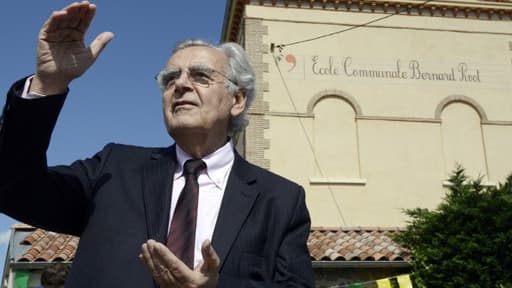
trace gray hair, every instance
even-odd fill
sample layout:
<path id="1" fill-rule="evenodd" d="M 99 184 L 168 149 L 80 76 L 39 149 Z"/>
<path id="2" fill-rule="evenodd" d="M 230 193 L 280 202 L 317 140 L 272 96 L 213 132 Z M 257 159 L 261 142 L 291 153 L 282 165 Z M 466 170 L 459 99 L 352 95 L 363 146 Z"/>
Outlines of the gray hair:
<path id="1" fill-rule="evenodd" d="M 200 46 L 208 47 L 216 49 L 223 53 L 228 59 L 226 75 L 232 82 L 226 80 L 226 86 L 230 94 L 235 95 L 239 90 L 243 90 L 247 98 L 244 111 L 239 115 L 230 119 L 228 130 L 228 134 L 232 136 L 237 132 L 241 130 L 249 124 L 247 112 L 255 97 L 255 75 L 245 50 L 238 44 L 233 42 L 227 42 L 217 46 L 203 40 L 188 40 L 178 43 L 173 51 L 173 54 L 181 50 L 189 47 Z"/>

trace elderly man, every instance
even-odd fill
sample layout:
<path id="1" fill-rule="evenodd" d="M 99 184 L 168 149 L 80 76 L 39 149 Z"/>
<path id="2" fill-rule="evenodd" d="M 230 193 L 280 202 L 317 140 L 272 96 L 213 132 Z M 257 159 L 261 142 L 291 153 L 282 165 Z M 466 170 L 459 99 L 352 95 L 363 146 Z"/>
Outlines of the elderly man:
<path id="1" fill-rule="evenodd" d="M 246 112 L 254 96 L 254 75 L 243 49 L 238 44 L 228 43 L 216 47 L 201 41 L 189 41 L 178 45 L 164 69 L 157 76 L 163 95 L 163 112 L 167 129 L 176 144 L 166 148 L 154 149 L 114 144 L 109 144 L 92 158 L 75 162 L 69 166 L 47 167 L 45 156 L 52 131 L 66 96 L 69 83 L 80 76 L 90 67 L 113 36 L 110 32 L 101 33 L 87 48 L 82 41 L 94 15 L 96 6 L 87 2 L 73 4 L 52 14 L 40 31 L 37 53 L 37 68 L 35 74 L 14 84 L 8 93 L 0 134 L 0 211 L 24 222 L 46 229 L 80 236 L 81 240 L 66 287 L 285 287 L 313 287 L 313 277 L 306 241 L 310 226 L 303 190 L 300 186 L 245 161 L 234 150 L 231 136 L 247 124 Z"/>

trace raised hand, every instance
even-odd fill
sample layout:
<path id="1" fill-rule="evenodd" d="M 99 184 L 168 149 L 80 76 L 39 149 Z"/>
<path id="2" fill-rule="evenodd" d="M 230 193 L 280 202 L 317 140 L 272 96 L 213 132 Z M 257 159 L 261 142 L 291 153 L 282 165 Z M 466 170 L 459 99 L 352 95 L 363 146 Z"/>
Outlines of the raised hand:
<path id="1" fill-rule="evenodd" d="M 30 87 L 30 92 L 34 92 L 46 95 L 59 94 L 65 92 L 69 84 L 72 80 L 81 76 L 95 61 L 103 49 L 113 37 L 113 33 L 109 32 L 104 32 L 97 36 L 95 40 L 87 48 L 84 42 L 85 34 L 96 12 L 96 6 L 86 1 L 79 3 L 76 2 L 59 11 L 55 11 L 44 24 L 39 33 L 37 49 L 37 64 L 35 76 Z"/>
<path id="2" fill-rule="evenodd" d="M 143 244 L 141 256 L 139 256 L 155 280 L 161 288 L 184 287 L 199 287 L 212 288 L 217 286 L 218 278 L 218 272 L 220 261 L 218 256 L 211 245 L 210 241 L 206 240 L 202 243 L 201 251 L 204 260 L 192 270 L 172 253 L 166 246 L 153 240 L 149 240 L 147 243 Z"/>

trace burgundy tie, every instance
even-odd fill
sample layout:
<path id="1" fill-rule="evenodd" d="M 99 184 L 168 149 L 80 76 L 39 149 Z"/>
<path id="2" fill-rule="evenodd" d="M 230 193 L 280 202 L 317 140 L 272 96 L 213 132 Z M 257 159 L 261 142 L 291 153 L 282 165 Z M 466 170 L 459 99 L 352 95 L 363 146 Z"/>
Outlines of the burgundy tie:
<path id="1" fill-rule="evenodd" d="M 184 164 L 184 169 L 185 185 L 177 202 L 172 220 L 167 242 L 169 249 L 190 268 L 193 269 L 196 225 L 197 221 L 197 214 L 199 187 L 197 179 L 200 171 L 206 168 L 206 164 L 201 159 L 189 159 Z"/>

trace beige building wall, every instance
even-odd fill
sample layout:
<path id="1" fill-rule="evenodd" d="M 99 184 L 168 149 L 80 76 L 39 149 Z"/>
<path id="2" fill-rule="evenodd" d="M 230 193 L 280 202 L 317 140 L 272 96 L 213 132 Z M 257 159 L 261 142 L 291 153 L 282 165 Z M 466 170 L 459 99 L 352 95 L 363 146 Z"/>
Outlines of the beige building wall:
<path id="1" fill-rule="evenodd" d="M 241 35 L 256 69 L 259 87 L 257 104 L 251 111 L 251 123 L 244 136 L 245 154 L 249 160 L 300 183 L 305 188 L 313 226 L 404 226 L 406 218 L 401 209 L 415 207 L 434 208 L 443 197 L 445 180 L 458 162 L 464 166 L 471 177 L 481 176 L 486 184 L 494 185 L 512 173 L 512 69 L 512 21 L 496 19 L 488 20 L 462 18 L 398 15 L 361 27 L 357 26 L 390 14 L 337 11 L 308 8 L 273 7 L 255 4 L 245 6 Z M 465 5 L 483 5 L 481 1 L 464 1 Z M 310 41 L 303 41 L 329 33 L 333 35 Z M 501 8 L 512 9 L 512 4 L 501 3 Z M 337 31 L 351 29 L 341 34 Z"/>

